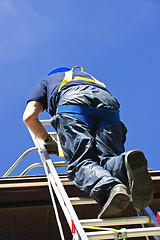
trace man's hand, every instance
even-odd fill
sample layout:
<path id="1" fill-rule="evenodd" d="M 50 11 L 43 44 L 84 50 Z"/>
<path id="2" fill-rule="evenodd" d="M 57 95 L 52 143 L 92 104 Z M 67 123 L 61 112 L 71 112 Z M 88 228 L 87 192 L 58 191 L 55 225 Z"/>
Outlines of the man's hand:
<path id="1" fill-rule="evenodd" d="M 54 154 L 59 155 L 58 150 L 58 145 L 56 141 L 53 137 L 49 135 L 49 137 L 44 141 L 44 145 L 49 155 L 50 154 Z"/>

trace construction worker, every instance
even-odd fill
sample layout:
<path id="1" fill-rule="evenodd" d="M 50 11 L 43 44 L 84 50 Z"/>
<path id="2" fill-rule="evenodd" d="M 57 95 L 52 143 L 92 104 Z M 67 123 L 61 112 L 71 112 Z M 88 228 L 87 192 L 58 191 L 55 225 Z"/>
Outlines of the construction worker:
<path id="1" fill-rule="evenodd" d="M 127 130 L 124 124 L 120 121 L 119 112 L 120 105 L 118 102 L 106 88 L 106 86 L 89 74 L 83 71 L 83 68 L 77 66 L 72 69 L 64 67 L 55 69 L 48 74 L 36 87 L 28 100 L 26 109 L 23 116 L 24 122 L 35 135 L 44 142 L 44 145 L 49 154 L 58 154 L 57 144 L 54 138 L 49 135 L 38 119 L 40 113 L 45 109 L 52 117 L 52 124 L 56 130 L 60 140 L 61 145 L 67 165 L 67 173 L 70 180 L 80 189 L 85 191 L 99 203 L 102 207 L 98 217 L 103 218 L 117 216 L 127 207 L 130 201 L 130 193 L 135 207 L 139 209 L 143 209 L 151 203 L 153 196 L 153 186 L 151 178 L 147 170 L 147 161 L 144 155 L 141 151 L 137 150 L 126 152 L 124 150 L 124 146 Z"/>

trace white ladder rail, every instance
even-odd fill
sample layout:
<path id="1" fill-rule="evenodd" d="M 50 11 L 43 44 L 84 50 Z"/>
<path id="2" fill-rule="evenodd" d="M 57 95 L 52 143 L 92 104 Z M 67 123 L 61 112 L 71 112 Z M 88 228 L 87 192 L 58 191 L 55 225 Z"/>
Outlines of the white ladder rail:
<path id="1" fill-rule="evenodd" d="M 84 230 L 81 225 L 76 213 L 69 199 L 68 200 L 68 196 L 61 182 L 50 158 L 42 142 L 29 130 L 30 133 L 33 140 L 35 144 L 38 149 L 39 154 L 44 165 L 46 174 L 49 182 L 54 190 L 55 193 L 63 211 L 65 215 L 67 221 L 75 240 L 88 240 L 88 238 Z M 75 231 L 73 231 L 72 226 L 73 228 L 73 223 L 75 227 Z"/>

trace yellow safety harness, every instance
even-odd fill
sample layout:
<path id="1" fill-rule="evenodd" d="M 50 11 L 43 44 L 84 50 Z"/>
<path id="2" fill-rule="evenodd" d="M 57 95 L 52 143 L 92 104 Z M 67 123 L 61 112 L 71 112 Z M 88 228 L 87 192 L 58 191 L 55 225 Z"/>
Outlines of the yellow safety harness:
<path id="1" fill-rule="evenodd" d="M 102 86 L 106 88 L 105 84 L 99 81 L 93 77 L 94 76 L 88 75 L 93 79 L 82 77 L 80 77 L 78 76 L 73 79 L 73 72 L 75 68 L 80 68 L 81 70 L 81 72 L 83 72 L 83 68 L 79 66 L 76 66 L 74 67 L 70 70 L 65 72 L 65 76 L 58 90 L 59 93 L 61 89 L 66 83 L 67 83 L 71 81 L 79 80 L 88 81 L 86 82 L 91 82 L 102 85 Z M 58 135 L 57 134 L 58 149 L 59 153 L 59 157 L 64 157 L 63 151 L 62 149 Z"/>
<path id="2" fill-rule="evenodd" d="M 102 85 L 102 86 L 106 88 L 105 84 L 99 81 L 93 77 L 94 76 L 89 75 L 91 78 L 92 79 L 78 76 L 74 78 L 73 77 L 73 72 L 75 68 L 80 68 L 81 70 L 81 72 L 83 72 L 83 68 L 79 66 L 76 66 L 74 67 L 70 70 L 66 72 L 65 71 L 65 76 L 58 90 L 58 93 L 64 85 L 69 82 L 72 81 L 78 80 L 91 82 Z"/>

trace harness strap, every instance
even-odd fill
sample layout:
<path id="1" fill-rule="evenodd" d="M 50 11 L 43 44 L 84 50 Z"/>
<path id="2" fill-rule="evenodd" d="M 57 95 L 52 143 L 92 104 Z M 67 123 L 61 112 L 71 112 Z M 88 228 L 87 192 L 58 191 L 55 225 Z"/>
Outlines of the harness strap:
<path id="1" fill-rule="evenodd" d="M 93 82 L 97 84 L 99 84 L 106 88 L 105 84 L 99 81 L 93 77 L 94 76 L 88 75 L 92 78 L 90 79 L 91 78 L 80 77 L 78 76 L 73 79 L 73 72 L 75 68 L 81 68 L 81 72 L 83 72 L 83 68 L 79 66 L 76 66 L 74 67 L 70 70 L 65 72 L 65 76 L 58 90 L 58 93 L 64 85 L 70 81 L 80 80 L 83 81 Z"/>
<path id="2" fill-rule="evenodd" d="M 64 113 L 69 113 L 80 114 L 94 117 L 101 118 L 107 118 L 109 120 L 120 121 L 119 112 L 114 110 L 108 110 L 95 108 L 83 106 L 77 105 L 60 105 L 62 106 L 58 106 L 57 113 L 61 114 Z"/>

